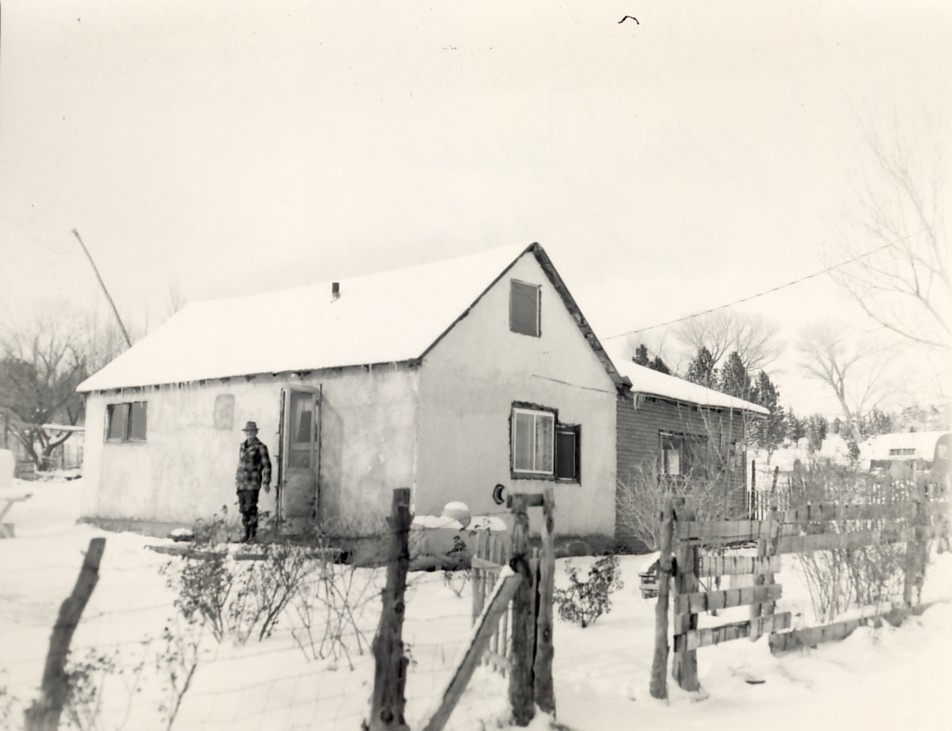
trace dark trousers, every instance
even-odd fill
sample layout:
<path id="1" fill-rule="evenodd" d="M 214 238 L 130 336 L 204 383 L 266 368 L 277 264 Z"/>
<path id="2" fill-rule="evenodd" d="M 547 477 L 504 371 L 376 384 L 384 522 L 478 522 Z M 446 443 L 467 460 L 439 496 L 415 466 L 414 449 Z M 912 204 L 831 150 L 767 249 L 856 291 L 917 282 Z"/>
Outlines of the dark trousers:
<path id="1" fill-rule="evenodd" d="M 247 534 L 254 535 L 257 527 L 258 513 L 258 503 L 259 489 L 249 489 L 237 491 L 239 506 L 239 511 L 242 517 L 242 523 Z"/>

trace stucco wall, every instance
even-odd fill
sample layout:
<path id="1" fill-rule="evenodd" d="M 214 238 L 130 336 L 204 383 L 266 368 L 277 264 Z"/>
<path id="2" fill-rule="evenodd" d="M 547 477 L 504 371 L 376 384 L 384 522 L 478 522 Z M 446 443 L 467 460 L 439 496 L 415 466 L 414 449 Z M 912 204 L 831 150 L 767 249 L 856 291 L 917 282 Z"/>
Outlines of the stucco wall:
<path id="1" fill-rule="evenodd" d="M 554 485 L 556 500 L 556 532 L 565 535 L 611 535 L 614 529 L 615 459 L 615 388 L 535 258 L 524 255 L 426 357 L 421 368 L 420 390 L 419 451 L 415 507 L 418 514 L 438 514 L 447 501 L 463 500 L 475 514 L 502 511 L 491 499 L 493 487 L 499 482 L 512 491 L 537 492 L 547 485 Z M 532 479 L 513 479 L 510 470 L 510 415 L 513 402 L 527 402 L 557 410 L 559 422 L 581 425 L 581 484 Z M 541 285 L 541 337 L 533 337 L 509 331 L 509 295 L 511 278 Z M 537 516 L 530 515 L 535 530 Z"/>
<path id="2" fill-rule="evenodd" d="M 259 425 L 259 438 L 268 446 L 277 470 L 280 391 L 283 386 L 322 386 L 320 495 L 322 518 L 355 533 L 379 524 L 389 509 L 391 488 L 412 485 L 415 459 L 417 373 L 405 367 L 376 367 L 314 372 L 305 377 L 282 375 L 153 388 L 87 396 L 83 514 L 88 517 L 190 524 L 197 518 L 211 516 L 225 504 L 235 514 L 234 472 L 244 423 L 252 419 Z M 115 443 L 104 440 L 106 404 L 141 400 L 148 401 L 146 442 Z M 221 408 L 216 420 L 216 397 L 234 397 L 232 418 L 223 423 Z M 274 491 L 260 496 L 259 509 L 274 512 Z"/>

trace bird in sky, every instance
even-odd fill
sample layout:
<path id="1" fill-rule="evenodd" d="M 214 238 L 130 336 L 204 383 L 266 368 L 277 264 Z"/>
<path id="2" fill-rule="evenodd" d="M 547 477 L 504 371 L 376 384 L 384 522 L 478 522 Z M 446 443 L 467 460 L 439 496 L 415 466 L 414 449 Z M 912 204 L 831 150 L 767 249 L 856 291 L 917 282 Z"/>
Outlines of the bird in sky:
<path id="1" fill-rule="evenodd" d="M 630 15 L 625 15 L 618 23 L 620 24 L 624 22 L 629 19 L 634 20 L 635 23 L 640 25 L 640 24 L 639 20 L 635 17 Z"/>

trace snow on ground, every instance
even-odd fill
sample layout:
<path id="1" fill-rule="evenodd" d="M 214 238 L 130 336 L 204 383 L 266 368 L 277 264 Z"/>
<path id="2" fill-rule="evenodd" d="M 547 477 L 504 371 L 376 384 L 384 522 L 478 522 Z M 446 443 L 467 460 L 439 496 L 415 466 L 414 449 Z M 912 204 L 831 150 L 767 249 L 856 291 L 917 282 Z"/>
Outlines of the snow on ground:
<path id="1" fill-rule="evenodd" d="M 621 558 L 625 587 L 613 596 L 613 611 L 585 630 L 556 619 L 554 667 L 558 722 L 578 731 L 639 728 L 700 729 L 763 725 L 779 731 L 804 728 L 945 729 L 952 665 L 952 554 L 943 554 L 930 565 L 924 599 L 939 602 L 898 628 L 861 629 L 842 642 L 773 657 L 764 638 L 756 642 L 740 640 L 697 651 L 702 694 L 686 694 L 670 681 L 670 701 L 656 701 L 647 694 L 653 646 L 654 603 L 640 598 L 637 573 L 653 561 L 653 555 Z M 30 500 L 15 505 L 6 518 L 16 523 L 16 539 L 0 541 L 0 727 L 7 708 L 9 728 L 19 728 L 23 706 L 35 697 L 51 632 L 60 604 L 71 590 L 90 538 L 107 537 L 100 579 L 73 640 L 74 655 L 82 659 L 92 651 L 115 656 L 124 673 L 109 675 L 103 690 L 103 729 L 165 729 L 161 705 L 170 701 L 168 677 L 155 669 L 164 626 L 186 637 L 196 632 L 177 620 L 171 593 L 158 569 L 171 559 L 144 547 L 166 542 L 127 533 L 106 533 L 77 523 L 80 481 L 55 480 L 15 484 L 14 489 L 35 493 Z M 373 680 L 373 661 L 367 652 L 353 655 L 353 671 L 344 659 L 308 660 L 290 633 L 294 617 L 286 616 L 270 638 L 238 647 L 229 640 L 219 645 L 205 635 L 195 678 L 172 728 L 177 729 L 356 729 L 365 714 Z M 438 573 L 411 573 L 405 634 L 413 658 L 407 683 L 407 716 L 411 727 L 416 729 L 449 675 L 470 634 L 470 592 L 466 585 L 459 596 Z M 448 726 L 454 729 L 506 728 L 506 681 L 486 668 L 480 668 Z M 809 625 L 810 602 L 789 561 L 778 578 L 786 590 L 777 610 L 795 612 L 795 626 Z M 746 608 L 702 619 L 702 626 L 743 618 Z M 369 641 L 377 622 L 378 603 L 359 621 Z M 381 571 L 360 570 L 359 580 L 382 583 Z M 530 728 L 546 729 L 548 719 L 540 716 Z M 564 582 L 563 559 L 557 568 L 557 581 Z M 766 681 L 755 685 L 745 682 L 750 676 Z M 571 561 L 584 568 L 589 558 Z"/>

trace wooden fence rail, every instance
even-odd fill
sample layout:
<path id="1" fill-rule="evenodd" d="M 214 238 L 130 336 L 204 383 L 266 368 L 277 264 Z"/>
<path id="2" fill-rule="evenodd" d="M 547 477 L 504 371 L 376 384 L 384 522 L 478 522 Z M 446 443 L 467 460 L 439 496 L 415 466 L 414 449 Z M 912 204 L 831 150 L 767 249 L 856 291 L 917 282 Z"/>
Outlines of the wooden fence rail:
<path id="1" fill-rule="evenodd" d="M 846 504 L 824 503 L 780 510 L 775 506 L 758 508 L 758 521 L 698 521 L 691 497 L 667 498 L 660 518 L 662 543 L 658 576 L 655 647 L 650 690 L 653 697 L 666 698 L 664 677 L 668 648 L 668 579 L 674 582 L 673 662 L 672 675 L 684 690 L 698 690 L 696 649 L 746 637 L 754 640 L 769 633 L 771 650 L 777 652 L 843 638 L 860 625 L 912 611 L 924 577 L 929 539 L 940 538 L 940 547 L 949 543 L 948 503 L 927 500 L 924 489 L 915 494 L 899 493 L 901 500 L 884 488 L 877 492 L 875 502 Z M 892 608 L 884 614 L 790 631 L 792 621 L 790 612 L 775 612 L 776 603 L 782 596 L 782 585 L 774 582 L 774 576 L 782 570 L 782 554 L 848 549 L 906 543 L 902 609 Z M 698 614 L 749 605 L 751 619 L 698 630 Z M 702 589 L 699 578 L 753 576 L 753 586 Z M 756 542 L 757 556 L 724 556 L 725 545 Z"/>

